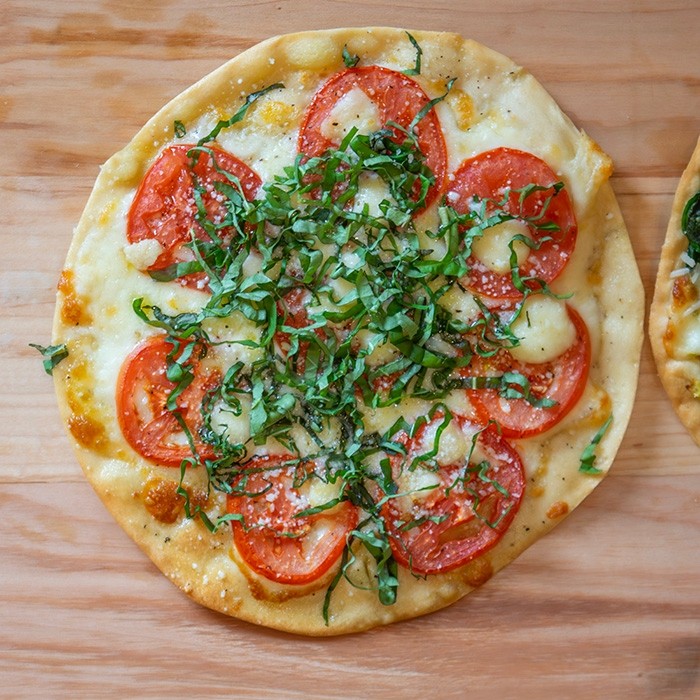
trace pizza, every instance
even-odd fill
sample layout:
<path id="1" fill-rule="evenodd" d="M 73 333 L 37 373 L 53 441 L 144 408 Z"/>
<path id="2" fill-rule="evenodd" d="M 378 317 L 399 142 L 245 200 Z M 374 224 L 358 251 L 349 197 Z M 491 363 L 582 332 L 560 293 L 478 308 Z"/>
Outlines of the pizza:
<path id="1" fill-rule="evenodd" d="M 571 512 L 608 472 L 623 435 L 636 391 L 644 298 L 634 256 L 610 183 L 610 158 L 567 118 L 533 77 L 504 56 L 453 34 L 357 27 L 274 37 L 242 53 L 174 99 L 102 167 L 74 236 L 59 282 L 52 345 L 44 352 L 54 376 L 61 413 L 85 475 L 117 522 L 174 584 L 204 606 L 250 622 L 300 634 L 329 635 L 358 631 L 443 608 L 481 585 Z"/>
<path id="2" fill-rule="evenodd" d="M 657 274 L 653 301 L 650 310 L 649 331 L 652 348 L 660 378 L 680 419 L 695 441 L 700 445 L 700 367 L 698 363 L 700 352 L 700 267 L 698 263 L 700 259 L 700 139 L 688 164 L 680 179 L 675 195 Z"/>

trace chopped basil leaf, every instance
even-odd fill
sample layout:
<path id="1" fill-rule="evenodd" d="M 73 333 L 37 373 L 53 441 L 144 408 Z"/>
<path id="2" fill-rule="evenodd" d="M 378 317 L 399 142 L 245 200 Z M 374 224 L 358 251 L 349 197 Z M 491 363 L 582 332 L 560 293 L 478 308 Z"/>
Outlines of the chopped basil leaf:
<path id="1" fill-rule="evenodd" d="M 588 446 L 584 450 L 581 456 L 579 471 L 592 475 L 601 474 L 601 470 L 594 466 L 596 459 L 595 449 L 607 431 L 613 419 L 612 413 L 603 424 L 592 439 Z"/>
<path id="2" fill-rule="evenodd" d="M 413 68 L 404 70 L 403 73 L 410 76 L 413 75 L 419 75 L 421 70 L 421 66 L 422 50 L 420 46 L 413 36 L 408 32 L 406 32 L 409 40 L 413 46 L 416 50 L 416 54 L 415 63 Z"/>
<path id="3" fill-rule="evenodd" d="M 250 106 L 259 98 L 273 90 L 284 88 L 284 85 L 280 83 L 275 83 L 264 88 L 259 91 L 249 94 L 244 103 L 237 112 L 228 119 L 219 121 L 209 134 L 199 140 L 196 145 L 201 146 L 207 143 L 215 140 L 221 131 L 234 125 L 242 120 L 245 116 Z"/>
<path id="4" fill-rule="evenodd" d="M 47 346 L 43 346 L 38 344 L 30 343 L 29 346 L 39 351 L 42 355 L 44 359 L 43 364 L 44 369 L 47 374 L 52 375 L 54 368 L 63 360 L 67 357 L 69 353 L 65 344 Z"/>
<path id="5" fill-rule="evenodd" d="M 382 604 L 395 603 L 399 578 L 381 508 L 387 499 L 402 496 L 395 467 L 436 469 L 440 438 L 454 417 L 442 400 L 451 392 L 466 389 L 496 389 L 504 401 L 524 400 L 541 409 L 556 405 L 550 398 L 534 393 L 527 377 L 513 370 L 494 377 L 463 377 L 475 354 L 486 357 L 519 344 L 511 327 L 521 309 L 490 308 L 476 297 L 480 313 L 473 322 L 456 318 L 442 302 L 443 295 L 469 275 L 472 244 L 489 228 L 518 217 L 505 211 L 511 192 L 498 201 L 480 201 L 462 215 L 445 203 L 438 206 L 437 229 L 423 230 L 415 223 L 436 180 L 416 139 L 415 128 L 450 91 L 453 79 L 444 94 L 427 102 L 406 129 L 392 122 L 367 135 L 352 127 L 338 146 L 311 158 L 301 155 L 263 188 L 260 198 L 248 202 L 238 179 L 223 169 L 208 146 L 222 131 L 242 120 L 255 99 L 283 85 L 275 84 L 248 96 L 235 115 L 221 121 L 188 153 L 193 163 L 205 152 L 224 181 L 213 184 L 220 210 L 213 217 L 206 207 L 212 193 L 193 176 L 196 230 L 191 231 L 188 260 L 149 274 L 157 281 L 171 282 L 193 274 L 204 276 L 209 294 L 200 310 L 171 314 L 144 299 L 133 300 L 133 311 L 146 324 L 163 332 L 173 348 L 168 355 L 167 377 L 173 385 L 166 404 L 180 424 L 193 453 L 181 469 L 181 483 L 187 466 L 205 468 L 209 487 L 227 493 L 245 488 L 245 465 L 256 448 L 273 440 L 285 447 L 297 465 L 303 460 L 317 465 L 313 476 L 340 487 L 336 495 L 297 512 L 298 518 L 315 516 L 348 501 L 360 509 L 364 520 L 351 532 L 338 572 L 326 592 L 323 615 L 327 621 L 332 592 L 343 577 L 355 586 L 353 544 L 363 546 L 374 561 L 374 587 Z M 195 365 L 207 349 L 217 345 L 252 349 L 255 359 L 226 367 L 220 385 L 205 394 L 197 436 L 190 434 L 177 402 L 194 378 Z M 409 426 L 402 417 L 380 434 L 365 427 L 365 411 L 396 405 L 407 397 L 431 402 L 429 413 Z M 521 277 L 513 247 L 516 239 L 535 250 L 546 238 L 515 237 L 511 244 L 511 274 L 524 299 L 531 294 L 550 293 L 543 280 Z M 533 192 L 553 191 L 528 226 L 545 232 L 555 230 L 543 217 L 551 199 L 564 186 L 558 183 L 547 188 L 530 185 L 517 191 L 521 207 Z M 218 338 L 206 329 L 233 316 L 247 320 L 246 337 Z M 229 513 L 213 519 L 190 503 L 187 490 L 179 484 L 188 518 L 196 515 L 212 530 L 241 516 Z M 250 436 L 240 443 L 214 415 L 248 416 Z M 430 421 L 436 422 L 432 440 L 418 455 L 408 451 L 401 435 L 411 439 Z M 488 463 L 472 466 L 470 451 L 460 483 L 479 477 L 507 498 L 507 492 L 487 475 Z M 387 193 L 376 207 L 356 204 L 365 179 L 379 183 Z M 406 520 L 404 531 L 441 519 L 430 515 Z M 489 520 L 478 512 L 479 498 L 474 492 L 475 515 L 494 528 L 507 511 Z M 420 74 L 422 50 L 409 33 L 417 60 L 409 75 Z M 202 459 L 195 444 L 208 445 L 216 456 Z M 343 62 L 350 68 L 360 60 L 343 48 Z M 378 364 L 372 357 L 385 352 L 390 359 Z"/>
<path id="6" fill-rule="evenodd" d="M 557 405 L 557 402 L 546 397 L 540 398 L 536 397 L 532 392 L 530 382 L 525 376 L 516 371 L 509 371 L 504 373 L 500 379 L 499 393 L 501 397 L 508 399 L 521 399 L 525 400 L 533 406 L 537 408 L 551 408 Z"/>
<path id="7" fill-rule="evenodd" d="M 456 79 L 452 78 L 447 82 L 445 93 L 437 97 L 430 100 L 416 115 L 409 126 L 409 131 L 412 131 L 415 126 L 433 109 L 435 105 L 443 101 L 449 94 L 453 86 Z"/>
<path id="8" fill-rule="evenodd" d="M 186 128 L 182 121 L 178 120 L 174 120 L 174 134 L 176 138 L 182 138 L 186 136 L 187 132 Z"/>
<path id="9" fill-rule="evenodd" d="M 358 55 L 350 54 L 347 48 L 347 45 L 344 45 L 342 52 L 342 56 L 344 64 L 347 68 L 351 68 L 355 67 L 358 63 L 360 59 Z"/>
<path id="10" fill-rule="evenodd" d="M 379 601 L 384 605 L 393 605 L 396 601 L 399 582 L 397 565 L 392 553 L 387 534 L 382 529 L 375 532 L 369 531 L 354 531 L 355 536 L 362 541 L 363 545 L 375 560 L 376 569 L 377 591 Z"/>

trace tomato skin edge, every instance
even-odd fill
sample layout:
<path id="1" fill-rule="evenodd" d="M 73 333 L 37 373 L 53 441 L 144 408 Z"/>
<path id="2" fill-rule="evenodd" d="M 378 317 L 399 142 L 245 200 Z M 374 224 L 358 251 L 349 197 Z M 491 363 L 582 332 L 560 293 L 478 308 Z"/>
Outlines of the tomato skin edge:
<path id="1" fill-rule="evenodd" d="M 573 307 L 567 304 L 567 311 L 577 333 L 577 341 L 554 362 L 567 355 L 566 365 L 573 365 L 573 372 L 567 376 L 574 379 L 574 389 L 566 394 L 566 400 L 551 408 L 542 408 L 530 407 L 530 411 L 544 419 L 525 428 L 517 427 L 509 423 L 503 417 L 508 415 L 498 409 L 498 392 L 493 389 L 468 389 L 467 394 L 477 414 L 485 424 L 495 420 L 502 435 L 508 438 L 519 439 L 531 437 L 542 434 L 556 425 L 575 407 L 585 390 L 590 369 L 592 354 L 590 337 L 584 320 Z M 511 399 L 512 402 L 526 402 L 526 399 Z"/>
<path id="2" fill-rule="evenodd" d="M 234 493 L 227 496 L 227 513 L 241 515 L 246 520 L 246 514 L 250 515 L 252 520 L 258 519 L 258 523 L 245 525 L 238 519 L 231 519 L 233 543 L 243 562 L 255 573 L 277 583 L 298 586 L 311 584 L 321 579 L 339 560 L 347 544 L 348 535 L 357 525 L 359 518 L 358 509 L 348 501 L 342 501 L 333 508 L 313 515 L 300 517 L 294 524 L 307 530 L 296 537 L 294 533 L 276 534 L 264 527 L 256 528 L 260 521 L 274 517 L 271 513 L 285 511 L 293 517 L 293 509 L 287 496 L 297 490 L 290 484 L 291 479 L 284 473 L 278 495 L 267 500 L 263 488 L 256 497 Z M 327 528 L 322 545 L 310 553 L 319 557 L 321 561 L 314 562 L 301 555 L 302 539 L 311 533 L 314 527 Z M 293 460 L 292 455 L 255 456 L 242 469 L 274 469 L 276 463 Z M 265 503 L 274 505 L 273 511 L 265 510 Z M 264 510 L 258 510 L 260 504 Z"/>
<path id="3" fill-rule="evenodd" d="M 161 271 L 180 260 L 180 250 L 190 239 L 190 231 L 194 230 L 198 238 L 202 238 L 205 232 L 195 219 L 193 195 L 195 176 L 207 182 L 227 182 L 226 178 L 217 171 L 212 162 L 212 155 L 217 166 L 238 178 L 245 196 L 250 202 L 262 184 L 262 180 L 252 168 L 233 154 L 216 145 L 211 145 L 191 158 L 187 153 L 197 148 L 195 144 L 174 144 L 162 150 L 151 164 L 139 183 L 127 215 L 126 240 L 132 244 L 147 240 L 155 240 L 161 245 L 162 249 L 156 260 L 146 269 L 141 271 L 146 273 Z M 192 289 L 203 289 L 207 286 L 206 274 L 198 271 L 176 279 L 179 284 Z M 213 204 L 210 195 L 204 194 L 204 204 L 208 212 Z"/>
<path id="4" fill-rule="evenodd" d="M 175 385 L 165 377 L 165 359 L 173 346 L 163 335 L 155 335 L 143 341 L 134 347 L 121 366 L 117 382 L 116 399 L 117 418 L 123 436 L 132 449 L 149 462 L 168 467 L 180 467 L 183 461 L 194 456 L 188 443 L 176 446 L 161 443 L 159 439 L 167 437 L 156 430 L 149 430 L 149 426 L 158 422 L 163 431 L 169 427 L 180 431 L 176 418 L 164 406 L 156 406 L 160 411 L 147 426 L 140 420 L 133 393 L 138 389 L 137 383 L 141 384 L 146 394 L 151 395 L 160 391 L 165 396 Z M 203 395 L 217 384 L 220 378 L 217 372 L 198 376 L 195 364 L 195 380 L 183 393 L 181 402 L 192 395 L 198 405 Z M 196 439 L 196 425 L 187 425 L 193 434 L 200 459 L 214 457 L 213 450 Z"/>
<path id="5" fill-rule="evenodd" d="M 476 537 L 462 539 L 455 547 L 442 546 L 442 559 L 435 563 L 428 563 L 432 550 L 427 553 L 411 551 L 422 536 L 421 530 L 430 531 L 426 539 L 430 540 L 430 535 L 439 537 L 443 530 L 441 523 L 423 523 L 414 529 L 419 532 L 415 537 L 409 529 L 408 542 L 403 539 L 394 525 L 395 509 L 387 503 L 384 508 L 384 517 L 389 526 L 390 543 L 393 555 L 398 564 L 411 571 L 412 574 L 424 576 L 447 573 L 459 569 L 485 554 L 498 544 L 516 516 L 521 504 L 525 489 L 525 476 L 521 460 L 516 450 L 505 440 L 501 437 L 492 425 L 481 431 L 480 438 L 490 446 L 491 451 L 507 452 L 509 460 L 505 464 L 509 469 L 511 488 L 508 492 L 513 501 L 497 524 L 493 527 L 484 521 Z M 433 514 L 439 516 L 445 514 L 439 512 Z M 455 509 L 459 506 L 455 499 Z M 463 523 L 457 522 L 456 527 Z"/>
<path id="6" fill-rule="evenodd" d="M 454 171 L 448 193 L 458 195 L 454 209 L 461 214 L 468 213 L 472 197 L 499 201 L 504 195 L 503 188 L 518 190 L 531 184 L 551 188 L 559 179 L 546 161 L 529 152 L 507 147 L 498 147 L 464 160 Z M 566 266 L 575 246 L 578 229 L 573 203 L 566 188 L 551 193 L 546 221 L 559 225 L 559 232 L 544 231 L 544 235 L 552 240 L 540 243 L 538 248 L 532 250 L 520 270 L 521 276 L 538 278 L 548 284 L 558 277 Z M 524 293 L 513 284 L 512 272 L 498 273 L 488 268 L 472 254 L 467 262 L 476 273 L 464 283 L 468 288 L 485 297 L 492 303 L 506 303 L 521 299 Z M 515 212 L 516 193 L 512 191 L 502 210 L 521 220 L 524 213 L 522 208 Z M 543 193 L 534 193 L 524 199 L 522 206 L 534 216 L 538 210 L 534 207 Z M 543 236 L 532 223 L 527 224 L 534 241 Z M 535 290 L 540 287 L 536 279 L 525 282 L 525 286 Z"/>
<path id="7" fill-rule="evenodd" d="M 321 132 L 321 125 L 335 104 L 346 94 L 355 87 L 362 89 L 362 85 L 369 84 L 371 92 L 377 87 L 373 83 L 381 84 L 382 80 L 392 82 L 391 88 L 395 91 L 402 88 L 411 92 L 413 98 L 419 97 L 421 104 L 415 112 L 402 119 L 402 115 L 385 114 L 384 127 L 390 121 L 395 121 L 405 128 L 409 126 L 412 118 L 430 101 L 421 86 L 412 78 L 392 69 L 376 65 L 349 67 L 332 75 L 316 92 L 303 118 L 297 141 L 297 151 L 307 157 L 318 156 L 324 151 L 337 145 L 325 137 Z M 414 128 L 419 146 L 435 179 L 426 196 L 424 209 L 428 207 L 444 192 L 447 179 L 447 151 L 442 128 L 437 114 L 433 108 Z M 381 103 L 377 105 L 383 113 L 390 111 L 386 104 Z"/>

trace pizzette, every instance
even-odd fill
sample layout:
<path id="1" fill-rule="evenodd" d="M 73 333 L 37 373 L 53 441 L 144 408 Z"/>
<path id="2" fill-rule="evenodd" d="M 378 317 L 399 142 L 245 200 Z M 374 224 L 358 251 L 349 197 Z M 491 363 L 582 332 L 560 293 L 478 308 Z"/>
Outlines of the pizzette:
<path id="1" fill-rule="evenodd" d="M 54 370 L 61 410 L 85 474 L 117 521 L 171 580 L 200 603 L 233 616 L 288 631 L 320 635 L 356 631 L 439 609 L 478 587 L 570 512 L 608 472 L 628 420 L 636 387 L 641 338 L 642 290 L 629 241 L 608 180 L 612 168 L 608 157 L 562 113 L 533 77 L 504 57 L 456 35 L 374 28 L 311 32 L 272 38 L 233 59 L 166 105 L 102 170 L 75 234 L 59 286 L 53 341 L 69 354 Z"/>

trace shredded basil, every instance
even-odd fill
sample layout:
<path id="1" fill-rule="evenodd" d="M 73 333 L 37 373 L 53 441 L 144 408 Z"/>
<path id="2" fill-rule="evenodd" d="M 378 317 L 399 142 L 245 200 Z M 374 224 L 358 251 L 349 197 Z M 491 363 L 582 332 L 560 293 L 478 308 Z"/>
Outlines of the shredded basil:
<path id="1" fill-rule="evenodd" d="M 444 201 L 439 206 L 436 230 L 419 230 L 415 221 L 436 181 L 418 144 L 415 128 L 449 92 L 454 81 L 448 82 L 446 93 L 427 102 L 407 129 L 393 123 L 366 135 L 352 128 L 338 146 L 311 158 L 301 154 L 264 188 L 261 198 L 248 202 L 238 180 L 220 166 L 210 145 L 222 131 L 241 121 L 254 100 L 282 86 L 278 83 L 250 95 L 234 116 L 220 122 L 189 152 L 193 162 L 205 152 L 224 179 L 213 184 L 225 214 L 214 219 L 207 210 L 205 185 L 194 178 L 195 219 L 200 231 L 191 233 L 192 259 L 151 274 L 155 280 L 167 282 L 192 274 L 206 275 L 209 295 L 199 311 L 171 314 L 141 298 L 133 301 L 133 311 L 145 323 L 162 331 L 172 346 L 166 375 L 175 384 L 166 404 L 180 422 L 194 455 L 182 467 L 201 465 L 206 469 L 210 487 L 226 493 L 245 488 L 245 465 L 256 448 L 274 439 L 292 455 L 292 463 L 315 462 L 314 477 L 340 486 L 339 495 L 297 513 L 297 518 L 312 517 L 348 501 L 359 508 L 364 519 L 351 534 L 339 570 L 325 594 L 324 617 L 328 620 L 330 596 L 343 577 L 353 585 L 366 585 L 353 579 L 354 546 L 362 546 L 375 562 L 373 588 L 384 605 L 394 604 L 398 593 L 397 568 L 381 509 L 388 499 L 401 497 L 395 470 L 399 462 L 402 469 L 436 469 L 440 437 L 453 417 L 443 400 L 452 390 L 494 388 L 504 400 L 525 400 L 539 408 L 551 408 L 556 402 L 533 393 L 528 378 L 514 370 L 490 377 L 468 377 L 465 371 L 476 354 L 486 357 L 519 344 L 511 327 L 523 304 L 510 309 L 491 308 L 476 298 L 481 314 L 471 322 L 456 319 L 441 302 L 442 297 L 469 274 L 472 242 L 493 226 L 516 217 L 505 210 L 511 191 L 500 201 L 483 200 L 462 215 Z M 215 342 L 206 330 L 210 322 L 235 317 L 246 319 L 257 332 L 253 337 L 218 340 L 219 344 L 253 349 L 256 360 L 234 362 L 202 403 L 202 423 L 196 436 L 190 434 L 178 410 L 178 399 L 194 379 L 194 365 Z M 410 426 L 402 417 L 382 434 L 366 430 L 364 412 L 397 404 L 407 397 L 431 401 L 431 410 Z M 249 418 L 250 438 L 239 444 L 213 418 L 215 410 Z M 524 294 L 550 293 L 542 279 L 521 278 L 511 242 L 511 270 L 514 283 Z M 366 178 L 374 180 L 388 192 L 375 209 L 354 202 Z M 420 454 L 407 454 L 405 442 L 430 421 L 436 421 L 433 442 Z M 180 484 L 188 517 L 198 515 L 210 530 L 243 516 L 229 513 L 212 521 L 200 508 L 191 508 L 188 493 Z M 475 466 L 469 464 L 452 487 L 477 477 L 508 496 L 504 488 L 487 478 L 488 461 Z M 532 184 L 517 191 L 521 207 L 533 193 L 552 188 L 555 194 L 564 186 L 559 183 L 547 189 Z M 549 199 L 535 219 L 526 221 L 533 229 L 554 230 L 543 218 Z M 204 459 L 196 453 L 196 442 L 211 447 L 216 457 Z M 426 516 L 402 524 L 407 531 L 436 519 Z M 377 365 L 372 357 L 375 349 L 389 350 L 390 359 Z M 474 510 L 490 527 L 497 527 L 504 511 L 491 523 L 478 513 L 479 497 L 473 492 Z M 420 73 L 422 50 L 409 33 L 417 55 L 413 75 Z M 359 59 L 343 48 L 344 65 L 352 68 Z M 543 243 L 521 236 L 516 238 L 534 249 Z M 299 445 L 300 428 L 309 440 Z"/>
<path id="2" fill-rule="evenodd" d="M 410 42 L 416 50 L 416 54 L 415 63 L 413 68 L 404 70 L 403 73 L 410 76 L 415 75 L 419 75 L 421 70 L 421 61 L 423 52 L 420 46 L 414 37 L 408 32 L 406 32 L 408 38 Z"/>
<path id="3" fill-rule="evenodd" d="M 342 51 L 342 56 L 344 64 L 347 68 L 351 68 L 355 67 L 358 63 L 360 59 L 358 55 L 354 54 L 350 54 L 345 44 Z"/>
<path id="4" fill-rule="evenodd" d="M 179 120 L 175 120 L 173 126 L 175 138 L 183 138 L 187 134 L 187 130 L 183 122 Z"/>
<path id="5" fill-rule="evenodd" d="M 243 105 L 228 119 L 219 121 L 209 134 L 200 139 L 196 145 L 201 146 L 215 140 L 221 131 L 228 128 L 241 121 L 245 116 L 250 106 L 258 99 L 269 92 L 273 90 L 284 88 L 284 84 L 276 83 L 248 95 Z"/>
<path id="6" fill-rule="evenodd" d="M 44 359 L 43 364 L 44 369 L 47 374 L 52 375 L 54 368 L 63 360 L 68 356 L 69 352 L 65 344 L 45 346 L 39 345 L 41 344 L 30 343 L 29 346 L 39 351 L 42 355 Z"/>
<path id="7" fill-rule="evenodd" d="M 428 101 L 425 106 L 421 108 L 414 118 L 409 126 L 408 130 L 412 131 L 415 127 L 434 107 L 445 99 L 451 91 L 456 79 L 452 78 L 447 83 L 445 93 L 434 98 Z"/>
<path id="8" fill-rule="evenodd" d="M 598 445 L 607 431 L 613 419 L 612 413 L 606 420 L 594 436 L 589 444 L 584 450 L 581 456 L 579 471 L 588 474 L 595 475 L 603 472 L 595 466 L 596 456 L 595 450 Z"/>
<path id="9" fill-rule="evenodd" d="M 493 389 L 498 391 L 500 397 L 511 400 L 521 399 L 526 401 L 535 408 L 551 408 L 557 405 L 557 402 L 546 397 L 539 397 L 533 393 L 530 382 L 525 375 L 516 371 L 507 371 L 502 374 L 493 376 L 473 376 L 465 377 L 459 380 L 459 385 L 472 389 Z"/>

